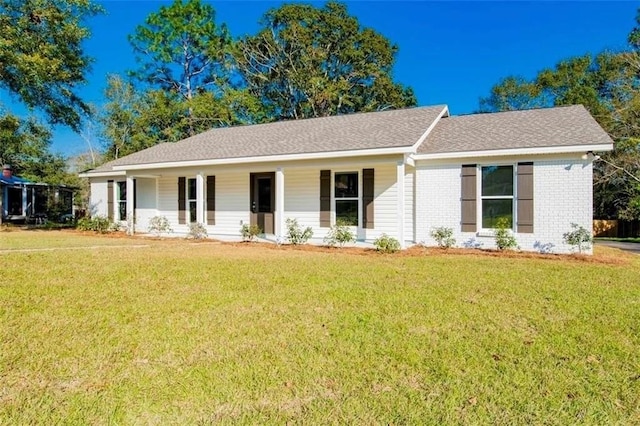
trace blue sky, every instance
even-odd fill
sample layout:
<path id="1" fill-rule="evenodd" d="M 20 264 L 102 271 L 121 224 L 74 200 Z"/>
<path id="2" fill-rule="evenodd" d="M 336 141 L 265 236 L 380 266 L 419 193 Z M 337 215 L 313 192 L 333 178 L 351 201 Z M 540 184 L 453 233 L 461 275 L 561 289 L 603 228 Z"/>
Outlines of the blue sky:
<path id="1" fill-rule="evenodd" d="M 605 49 L 619 49 L 625 46 L 627 36 L 635 22 L 636 11 L 640 2 L 554 2 L 548 1 L 528 2 L 390 1 L 347 1 L 349 12 L 360 20 L 361 24 L 375 29 L 400 47 L 394 74 L 397 80 L 414 88 L 419 105 L 447 103 L 452 114 L 470 113 L 477 109 L 479 97 L 486 96 L 492 86 L 501 78 L 513 74 L 531 78 L 541 69 L 552 66 L 563 58 L 586 53 L 597 53 Z M 92 38 L 86 43 L 86 52 L 96 58 L 86 86 L 79 91 L 86 101 L 99 105 L 104 102 L 102 94 L 108 73 L 123 73 L 136 66 L 127 37 L 150 13 L 171 2 L 121 0 L 101 2 L 107 14 L 91 19 Z M 265 11 L 282 3 L 261 1 L 213 1 L 218 23 L 225 22 L 234 37 L 254 33 L 259 29 L 258 21 Z M 60 127 L 54 133 L 53 150 L 68 155 L 87 151 L 87 145 L 80 137 L 67 129 Z"/>

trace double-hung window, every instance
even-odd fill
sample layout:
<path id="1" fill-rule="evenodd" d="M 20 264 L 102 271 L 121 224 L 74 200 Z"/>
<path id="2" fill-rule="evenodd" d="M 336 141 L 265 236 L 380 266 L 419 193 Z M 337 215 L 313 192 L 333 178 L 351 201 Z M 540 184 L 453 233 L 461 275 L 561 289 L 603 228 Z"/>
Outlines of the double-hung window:
<path id="1" fill-rule="evenodd" d="M 359 184 L 359 179 L 358 172 L 336 172 L 334 178 L 334 190 L 335 206 L 336 222 L 351 226 L 358 226 L 359 216 L 358 218 L 359 192 L 358 188 Z"/>
<path id="2" fill-rule="evenodd" d="M 187 181 L 187 205 L 189 213 L 189 222 L 194 224 L 197 220 L 197 208 L 196 193 L 197 195 L 196 186 L 196 178 L 188 178 Z"/>
<path id="3" fill-rule="evenodd" d="M 117 182 L 117 186 L 118 192 L 117 196 L 118 204 L 118 219 L 122 221 L 127 220 L 127 200 L 126 181 Z"/>
<path id="4" fill-rule="evenodd" d="M 481 194 L 481 212 L 482 228 L 487 229 L 496 228 L 499 220 L 505 218 L 509 228 L 513 228 L 514 218 L 514 167 L 510 165 L 495 166 L 483 166 L 482 171 Z"/>

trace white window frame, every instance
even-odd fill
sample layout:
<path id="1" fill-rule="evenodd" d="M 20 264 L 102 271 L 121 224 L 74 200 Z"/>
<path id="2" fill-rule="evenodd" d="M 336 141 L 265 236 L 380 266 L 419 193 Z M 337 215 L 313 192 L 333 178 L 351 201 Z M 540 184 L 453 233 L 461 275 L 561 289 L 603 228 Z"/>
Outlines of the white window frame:
<path id="1" fill-rule="evenodd" d="M 337 216 L 336 201 L 350 201 L 357 200 L 357 225 L 350 225 L 351 228 L 356 229 L 362 228 L 362 213 L 361 215 L 362 207 L 362 173 L 357 170 L 347 169 L 349 170 L 338 170 L 332 171 L 331 195 L 332 217 L 332 223 L 334 226 L 337 222 Z M 357 174 L 358 196 L 356 197 L 345 197 L 337 198 L 335 195 L 335 182 L 336 176 L 342 174 Z"/>
<path id="2" fill-rule="evenodd" d="M 516 214 L 517 212 L 517 164 L 513 163 L 487 163 L 485 164 L 478 164 L 476 173 L 478 177 L 476 184 L 477 186 L 476 193 L 478 194 L 477 199 L 477 216 L 476 220 L 481 234 L 489 235 L 493 236 L 493 232 L 496 228 L 483 228 L 483 200 L 501 200 L 512 199 L 512 225 L 510 229 L 515 232 L 517 220 Z M 501 166 L 508 166 L 512 167 L 512 179 L 513 191 L 511 196 L 483 196 L 482 191 L 483 176 L 482 169 L 486 167 L 499 167 Z"/>
<path id="3" fill-rule="evenodd" d="M 186 193 L 185 195 L 186 211 L 186 223 L 188 224 L 197 222 L 198 213 L 197 212 L 197 181 L 196 177 L 191 178 L 187 176 L 186 181 L 185 189 Z M 190 182 L 193 181 L 195 192 L 195 198 L 190 198 L 189 196 Z M 191 203 L 195 203 L 195 218 L 191 219 Z"/>
<path id="4" fill-rule="evenodd" d="M 127 208 L 127 199 L 128 195 L 126 192 L 126 181 L 116 181 L 115 190 L 116 194 L 115 195 L 115 199 L 117 200 L 116 205 L 116 211 L 114 215 L 117 219 L 117 220 L 122 222 L 127 220 L 126 214 Z M 125 195 L 124 199 L 121 199 L 121 188 L 124 187 L 125 191 Z M 122 218 L 121 211 L 121 206 L 124 202 L 124 210 L 125 214 Z"/>

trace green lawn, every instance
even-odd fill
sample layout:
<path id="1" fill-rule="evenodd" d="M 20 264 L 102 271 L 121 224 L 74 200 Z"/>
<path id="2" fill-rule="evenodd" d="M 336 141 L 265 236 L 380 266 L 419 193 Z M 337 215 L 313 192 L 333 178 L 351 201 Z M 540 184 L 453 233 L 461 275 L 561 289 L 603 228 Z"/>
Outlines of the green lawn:
<path id="1" fill-rule="evenodd" d="M 256 244 L 238 245 L 81 236 L 64 231 L 32 232 L 0 232 L 0 248 L 94 246 L 85 250 L 0 253 L 0 424 L 271 424 L 298 423 L 325 424 L 639 424 L 640 418 L 640 257 L 598 246 L 595 260 L 422 253 L 387 255 L 354 251 L 321 251 L 279 248 Z M 96 245 L 133 246 L 95 248 Z"/>

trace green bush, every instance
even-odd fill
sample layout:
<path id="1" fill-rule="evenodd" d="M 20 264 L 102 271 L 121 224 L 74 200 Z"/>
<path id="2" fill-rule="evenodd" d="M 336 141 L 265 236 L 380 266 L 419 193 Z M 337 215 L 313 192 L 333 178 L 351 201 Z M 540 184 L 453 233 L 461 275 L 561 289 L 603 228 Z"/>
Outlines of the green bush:
<path id="1" fill-rule="evenodd" d="M 518 247 L 517 241 L 512 233 L 510 225 L 511 223 L 509 218 L 502 218 L 498 219 L 494 232 L 496 243 L 496 245 L 499 250 L 514 249 Z"/>
<path id="2" fill-rule="evenodd" d="M 439 248 L 449 248 L 455 245 L 456 241 L 453 237 L 453 229 L 445 227 L 435 227 L 431 232 L 431 236 L 435 239 L 438 244 Z"/>
<path id="3" fill-rule="evenodd" d="M 293 245 L 297 245 L 304 244 L 313 236 L 313 231 L 311 227 L 307 227 L 307 228 L 303 230 L 296 219 L 287 218 L 286 220 L 287 232 L 286 237 L 289 242 Z"/>
<path id="4" fill-rule="evenodd" d="M 258 235 L 262 233 L 262 229 L 257 225 L 255 225 L 243 224 L 241 229 L 240 231 L 242 236 L 242 240 L 246 242 L 249 242 L 254 241 L 257 236 Z"/>
<path id="5" fill-rule="evenodd" d="M 187 237 L 189 239 L 193 239 L 198 240 L 207 238 L 208 234 L 208 233 L 204 225 L 200 223 L 190 223 L 188 227 L 189 227 L 189 231 Z"/>
<path id="6" fill-rule="evenodd" d="M 153 216 L 149 221 L 148 232 L 155 235 L 157 237 L 164 233 L 169 233 L 173 232 L 173 231 L 168 220 L 165 216 Z"/>
<path id="7" fill-rule="evenodd" d="M 325 244 L 331 247 L 339 246 L 342 247 L 346 244 L 355 242 L 356 240 L 355 236 L 347 222 L 342 220 L 338 220 L 335 225 L 331 227 L 328 233 L 323 240 Z"/>
<path id="8" fill-rule="evenodd" d="M 101 233 L 107 233 L 115 231 L 118 229 L 118 226 L 112 222 L 106 217 L 102 216 L 95 216 L 93 217 L 85 217 L 78 220 L 76 224 L 76 228 L 83 231 L 91 231 Z"/>
<path id="9" fill-rule="evenodd" d="M 374 245 L 377 251 L 384 253 L 394 253 L 400 250 L 400 242 L 396 238 L 388 236 L 387 234 L 383 234 L 374 241 Z"/>
<path id="10" fill-rule="evenodd" d="M 574 247 L 577 247 L 579 253 L 583 253 L 583 249 L 587 249 L 590 247 L 593 240 L 591 233 L 585 228 L 575 223 L 570 223 L 573 230 L 563 234 L 563 238 L 564 242 Z"/>

